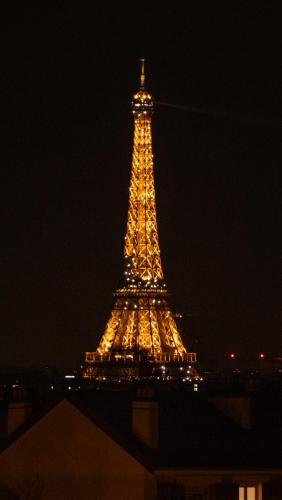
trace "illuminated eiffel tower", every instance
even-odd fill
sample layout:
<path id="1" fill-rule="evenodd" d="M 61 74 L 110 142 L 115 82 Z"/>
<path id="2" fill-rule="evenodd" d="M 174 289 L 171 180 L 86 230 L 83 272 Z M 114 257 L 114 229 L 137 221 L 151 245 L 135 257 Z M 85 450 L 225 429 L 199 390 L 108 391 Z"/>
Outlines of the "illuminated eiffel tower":
<path id="1" fill-rule="evenodd" d="M 133 379 L 152 376 L 157 373 L 167 374 L 168 379 L 186 364 L 190 369 L 191 376 L 197 372 L 193 367 L 196 361 L 196 353 L 188 352 L 185 348 L 167 301 L 169 295 L 162 270 L 157 224 L 153 167 L 151 120 L 153 112 L 153 98 L 145 89 L 144 59 L 141 59 L 141 78 L 139 91 L 133 95 L 132 108 L 134 119 L 134 136 L 127 227 L 124 250 L 125 267 L 124 269 L 123 286 L 114 292 L 115 302 L 111 315 L 96 351 L 86 353 L 86 367 L 84 371 L 84 377 L 102 379 L 108 377 L 112 378 Z"/>

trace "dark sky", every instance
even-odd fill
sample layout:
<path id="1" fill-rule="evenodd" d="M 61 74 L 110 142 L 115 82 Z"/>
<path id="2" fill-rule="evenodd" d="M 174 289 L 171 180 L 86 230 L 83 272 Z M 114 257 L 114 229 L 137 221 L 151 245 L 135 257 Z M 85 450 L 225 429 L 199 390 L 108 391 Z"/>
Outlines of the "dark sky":
<path id="1" fill-rule="evenodd" d="M 230 349 L 252 358 L 262 349 L 271 356 L 281 355 L 281 149 L 280 145 L 281 111 L 281 29 L 276 13 L 236 11 L 226 16 L 190 16 L 179 8 L 163 6 L 161 12 L 140 4 L 127 10 L 120 4 L 86 8 L 78 3 L 56 2 L 56 7 L 27 7 L 3 12 L 1 18 L 1 158 L 3 219 L 1 243 L 2 295 L 0 364 L 70 366 L 82 363 L 84 351 L 95 349 L 112 307 L 112 294 L 122 271 L 123 240 L 126 224 L 133 126 L 130 105 L 131 94 L 138 88 L 139 57 L 146 57 L 147 86 L 157 101 L 184 106 L 179 108 L 157 106 L 152 122 L 159 232 L 165 276 L 172 293 L 171 303 L 173 310 L 193 314 L 189 335 L 200 338 L 200 355 L 218 360 Z M 189 111 L 186 106 L 215 110 L 218 114 Z"/>

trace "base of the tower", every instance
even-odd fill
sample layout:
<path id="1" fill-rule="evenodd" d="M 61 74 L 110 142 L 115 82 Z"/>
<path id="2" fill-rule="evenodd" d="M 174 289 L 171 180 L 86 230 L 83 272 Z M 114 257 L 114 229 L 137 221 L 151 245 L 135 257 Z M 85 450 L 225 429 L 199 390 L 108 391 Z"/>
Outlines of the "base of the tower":
<path id="1" fill-rule="evenodd" d="M 166 381 L 180 380 L 184 382 L 193 382 L 201 380 L 194 363 L 186 361 L 166 361 L 158 362 L 154 360 L 148 361 L 141 360 L 139 361 L 124 360 L 87 362 L 83 372 L 83 377 L 86 379 L 101 381 L 126 382 L 134 382 L 139 380 L 156 381 L 161 380 Z"/>

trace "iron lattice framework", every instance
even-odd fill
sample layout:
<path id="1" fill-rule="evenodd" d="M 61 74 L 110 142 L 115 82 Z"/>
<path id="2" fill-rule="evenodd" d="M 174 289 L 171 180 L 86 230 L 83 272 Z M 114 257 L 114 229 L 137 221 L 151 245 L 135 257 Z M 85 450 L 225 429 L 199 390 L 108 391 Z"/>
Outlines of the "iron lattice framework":
<path id="1" fill-rule="evenodd" d="M 132 109 L 134 120 L 134 136 L 127 227 L 124 251 L 125 265 L 123 281 L 123 286 L 114 292 L 115 303 L 109 320 L 96 352 L 86 352 L 87 369 L 84 376 L 94 377 L 98 366 L 101 374 L 101 363 L 111 365 L 121 363 L 133 366 L 146 360 L 154 364 L 159 363 L 175 363 L 179 362 L 195 363 L 197 354 L 186 351 L 167 301 L 168 293 L 164 278 L 161 261 L 157 224 L 154 180 L 151 123 L 153 111 L 153 97 L 145 90 L 144 59 L 142 62 L 140 90 L 133 96 Z"/>

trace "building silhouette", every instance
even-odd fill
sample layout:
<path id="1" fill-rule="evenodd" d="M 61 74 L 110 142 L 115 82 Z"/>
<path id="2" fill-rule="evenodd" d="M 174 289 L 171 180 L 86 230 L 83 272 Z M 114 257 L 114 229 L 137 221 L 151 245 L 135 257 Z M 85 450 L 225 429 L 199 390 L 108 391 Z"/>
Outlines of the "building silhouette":
<path id="1" fill-rule="evenodd" d="M 268 425 L 269 408 L 265 405 L 261 412 L 264 422 L 257 418 L 258 400 L 252 400 L 246 396 L 219 395 L 207 398 L 192 392 L 157 391 L 150 387 L 141 387 L 131 396 L 125 391 L 116 392 L 111 395 L 101 391 L 59 397 L 48 402 L 38 411 L 28 416 L 25 411 L 26 401 L 13 402 L 11 408 L 7 407 L 8 429 L 9 435 L 0 441 L 0 498 L 7 500 L 38 499 L 55 500 L 82 500 L 90 498 L 102 500 L 204 500 L 282 500 L 282 474 L 281 451 L 282 440 L 281 416 L 281 402 L 275 401 L 276 421 L 272 420 L 272 426 Z"/>

